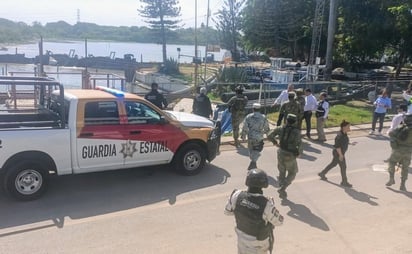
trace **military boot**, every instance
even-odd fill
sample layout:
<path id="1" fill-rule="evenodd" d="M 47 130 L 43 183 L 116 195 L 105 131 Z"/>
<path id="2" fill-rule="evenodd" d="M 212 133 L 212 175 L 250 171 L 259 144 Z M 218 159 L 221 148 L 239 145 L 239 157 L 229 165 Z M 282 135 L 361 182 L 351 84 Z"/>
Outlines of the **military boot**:
<path id="1" fill-rule="evenodd" d="M 400 190 L 402 191 L 406 191 L 406 189 L 405 182 L 407 181 L 402 179 L 401 181 Z"/>
<path id="2" fill-rule="evenodd" d="M 240 147 L 240 143 L 239 140 L 236 139 L 234 142 L 235 147 L 239 148 Z"/>
<path id="3" fill-rule="evenodd" d="M 394 173 L 389 173 L 390 175 L 389 181 L 386 183 L 386 186 L 390 186 L 394 184 L 395 184 L 394 177 Z"/>
<path id="4" fill-rule="evenodd" d="M 279 196 L 279 198 L 283 199 L 287 199 L 287 194 L 286 189 L 288 185 L 286 184 L 285 184 L 278 190 Z"/>
<path id="5" fill-rule="evenodd" d="M 256 162 L 251 161 L 247 169 L 248 170 L 254 169 L 258 167 L 257 166 Z"/>

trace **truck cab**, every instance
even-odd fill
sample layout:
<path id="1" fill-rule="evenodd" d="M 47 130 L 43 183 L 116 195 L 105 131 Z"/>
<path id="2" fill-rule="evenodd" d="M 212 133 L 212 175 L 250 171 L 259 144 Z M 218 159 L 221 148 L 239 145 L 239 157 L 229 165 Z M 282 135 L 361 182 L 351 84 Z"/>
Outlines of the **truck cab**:
<path id="1" fill-rule="evenodd" d="M 140 96 L 105 87 L 96 87 L 96 89 L 72 89 L 64 90 L 63 86 L 57 86 L 57 90 L 46 89 L 41 94 L 47 97 L 44 105 L 40 107 L 59 119 L 48 125 L 28 124 L 29 120 L 18 112 L 19 107 L 14 111 L 8 112 L 6 107 L 7 114 L 0 114 L 0 170 L 3 186 L 7 193 L 20 200 L 29 200 L 37 198 L 42 195 L 46 188 L 50 173 L 60 175 L 75 174 L 169 164 L 178 172 L 185 175 L 193 175 L 198 173 L 204 168 L 206 161 L 212 161 L 218 153 L 220 144 L 220 125 L 205 118 L 187 113 L 161 110 Z M 18 82 L 10 82 L 9 87 L 17 86 Z M 41 82 L 34 82 L 38 88 Z"/>

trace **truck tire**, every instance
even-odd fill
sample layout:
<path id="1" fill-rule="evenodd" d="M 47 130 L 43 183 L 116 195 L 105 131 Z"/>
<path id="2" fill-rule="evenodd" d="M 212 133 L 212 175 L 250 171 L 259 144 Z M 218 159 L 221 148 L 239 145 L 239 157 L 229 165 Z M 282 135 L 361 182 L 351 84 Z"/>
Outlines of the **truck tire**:
<path id="1" fill-rule="evenodd" d="M 200 145 L 192 143 L 193 144 L 187 144 L 178 151 L 175 158 L 174 164 L 176 171 L 184 175 L 195 175 L 199 173 L 203 168 L 205 164 L 206 160 L 206 153 L 204 149 Z"/>
<path id="2" fill-rule="evenodd" d="M 24 201 L 34 200 L 40 197 L 46 190 L 48 182 L 48 173 L 41 164 L 32 162 L 22 161 L 23 162 L 18 162 L 14 165 L 8 168 L 6 173 L 4 177 L 4 185 L 6 193 L 10 196 L 19 200 Z"/>

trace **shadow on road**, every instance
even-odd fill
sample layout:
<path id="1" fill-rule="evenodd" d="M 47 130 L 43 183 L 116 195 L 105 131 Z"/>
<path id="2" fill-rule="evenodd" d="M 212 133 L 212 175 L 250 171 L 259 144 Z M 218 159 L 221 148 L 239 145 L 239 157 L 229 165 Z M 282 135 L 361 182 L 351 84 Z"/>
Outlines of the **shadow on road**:
<path id="1" fill-rule="evenodd" d="M 3 192 L 0 196 L 0 230 L 39 222 L 49 221 L 50 225 L 33 226 L 30 230 L 34 230 L 46 227 L 64 227 L 64 217 L 76 219 L 99 215 L 131 209 L 167 200 L 171 206 L 177 203 L 176 199 L 181 194 L 212 186 L 225 184 L 230 174 L 222 168 L 209 164 L 196 176 L 182 176 L 175 173 L 167 166 L 146 168 L 141 168 L 85 174 L 54 177 L 50 179 L 49 191 L 44 196 L 37 200 L 28 202 L 19 202 L 7 198 Z M 4 233 L 0 237 L 7 235 L 20 233 L 20 231 Z"/>
<path id="2" fill-rule="evenodd" d="M 354 199 L 358 201 L 367 203 L 373 206 L 378 206 L 379 204 L 373 200 L 375 200 L 379 198 L 375 197 L 363 192 L 360 192 L 353 188 L 347 188 L 340 185 L 336 183 L 331 182 L 328 180 L 324 181 L 327 182 L 340 188 L 344 189 L 345 192 Z"/>
<path id="3" fill-rule="evenodd" d="M 402 194 L 411 199 L 412 199 L 412 192 L 406 191 L 402 191 L 394 189 L 390 187 L 385 187 L 388 189 L 392 191 L 393 192 L 397 193 Z"/>
<path id="4" fill-rule="evenodd" d="M 287 214 L 289 216 L 305 223 L 313 227 L 315 227 L 319 229 L 324 231 L 328 231 L 330 230 L 328 226 L 323 219 L 312 213 L 310 209 L 305 206 L 301 204 L 297 204 L 287 199 L 283 199 L 281 202 L 282 207 L 283 206 L 287 206 L 291 209 L 290 210 Z"/>

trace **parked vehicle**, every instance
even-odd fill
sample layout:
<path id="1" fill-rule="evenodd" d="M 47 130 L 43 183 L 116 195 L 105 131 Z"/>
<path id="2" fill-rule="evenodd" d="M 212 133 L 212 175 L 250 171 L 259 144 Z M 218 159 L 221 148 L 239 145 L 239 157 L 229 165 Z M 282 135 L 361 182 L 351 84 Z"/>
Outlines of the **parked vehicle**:
<path id="1" fill-rule="evenodd" d="M 85 173 L 166 164 L 172 164 L 177 171 L 186 175 L 193 175 L 199 173 L 205 165 L 206 160 L 211 161 L 216 157 L 220 144 L 220 125 L 202 117 L 187 113 L 161 110 L 140 96 L 104 87 L 91 90 L 72 89 L 67 91 L 59 82 L 46 78 L 0 77 L 0 117 L 0 172 L 1 182 L 7 194 L 20 200 L 32 200 L 41 196 L 46 190 L 51 174 L 61 175 Z"/>

